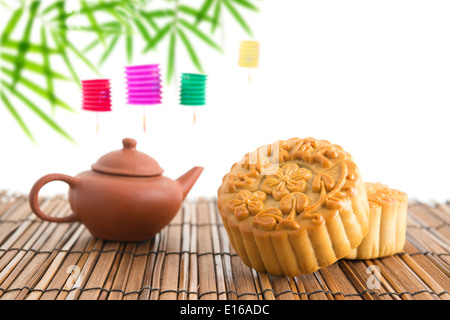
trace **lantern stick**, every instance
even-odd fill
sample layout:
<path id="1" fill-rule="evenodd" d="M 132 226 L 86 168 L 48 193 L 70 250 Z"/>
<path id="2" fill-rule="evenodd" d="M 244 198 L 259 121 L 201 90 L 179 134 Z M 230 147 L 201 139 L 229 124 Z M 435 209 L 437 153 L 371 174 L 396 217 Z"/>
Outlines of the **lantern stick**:
<path id="1" fill-rule="evenodd" d="M 99 116 L 97 111 L 96 113 L 96 134 L 98 134 L 99 130 Z"/>
<path id="2" fill-rule="evenodd" d="M 147 107 L 143 106 L 143 131 L 146 132 L 147 132 L 146 123 L 146 108 Z"/>
<path id="3" fill-rule="evenodd" d="M 193 120 L 193 124 L 197 123 L 196 122 L 196 107 L 194 106 Z"/>

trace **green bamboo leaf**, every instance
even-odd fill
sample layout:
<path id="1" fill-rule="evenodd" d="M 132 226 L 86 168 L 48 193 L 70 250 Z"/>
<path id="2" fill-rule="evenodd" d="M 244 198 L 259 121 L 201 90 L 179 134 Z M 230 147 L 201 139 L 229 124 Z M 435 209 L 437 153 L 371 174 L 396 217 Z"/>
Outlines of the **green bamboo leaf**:
<path id="1" fill-rule="evenodd" d="M 118 22 L 122 25 L 124 26 L 128 26 L 130 25 L 127 19 L 127 14 L 118 9 L 121 7 L 117 8 L 108 7 L 107 11 L 114 17 L 115 17 Z"/>
<path id="2" fill-rule="evenodd" d="M 93 3 L 92 8 L 91 6 L 92 11 L 96 11 L 103 12 L 107 10 L 108 9 L 119 7 L 125 7 L 128 1 L 126 0 L 120 0 L 116 1 L 98 1 Z"/>
<path id="3" fill-rule="evenodd" d="M 227 7 L 228 11 L 232 14 L 234 18 L 249 35 L 252 36 L 252 32 L 250 28 L 242 17 L 237 10 L 233 7 L 229 1 L 230 0 L 222 0 L 223 4 Z"/>
<path id="4" fill-rule="evenodd" d="M 179 35 L 187 50 L 192 61 L 196 67 L 200 72 L 203 72 L 203 69 L 196 53 L 193 47 L 188 38 L 180 28 L 178 28 L 177 31 Z"/>
<path id="5" fill-rule="evenodd" d="M 249 1 L 247 0 L 231 0 L 234 2 L 250 10 L 257 12 L 259 12 L 259 11 L 258 7 L 257 7 Z"/>
<path id="6" fill-rule="evenodd" d="M 100 40 L 96 39 L 95 39 L 85 47 L 82 51 L 83 53 L 87 53 L 96 47 L 100 44 Z"/>
<path id="7" fill-rule="evenodd" d="M 32 134 L 20 116 L 6 96 L 2 91 L 0 95 L 6 107 L 20 126 L 24 132 L 34 144 L 36 142 Z"/>
<path id="8" fill-rule="evenodd" d="M 196 18 L 200 15 L 198 14 L 200 14 L 198 9 L 185 5 L 179 5 L 178 8 L 179 12 L 181 12 Z M 204 14 L 202 18 L 202 21 L 206 21 L 211 22 L 214 20 L 211 17 L 205 14 Z M 197 24 L 197 23 L 198 22 L 194 23 Z"/>
<path id="9" fill-rule="evenodd" d="M 217 0 L 214 11 L 213 20 L 211 28 L 211 33 L 214 33 L 219 24 L 219 21 L 221 9 L 221 2 Z"/>
<path id="10" fill-rule="evenodd" d="M 51 20 L 57 22 L 58 30 L 60 35 L 63 40 L 64 43 L 67 38 L 67 31 L 69 28 L 68 24 L 67 26 L 67 21 L 69 17 L 76 14 L 77 13 L 76 11 L 66 12 L 65 7 L 65 1 L 58 1 L 54 3 L 57 10 L 58 15 L 53 19 Z M 52 28 L 52 32 L 56 32 L 57 28 Z"/>
<path id="11" fill-rule="evenodd" d="M 145 16 L 152 18 L 166 18 L 171 17 L 175 15 L 175 11 L 171 9 L 162 9 L 160 10 L 156 10 L 150 11 L 145 13 Z"/>
<path id="12" fill-rule="evenodd" d="M 100 59 L 99 64 L 100 65 L 102 65 L 107 59 L 112 52 L 117 43 L 119 39 L 119 35 L 116 35 L 111 41 L 109 44 L 109 45 L 105 51 Z"/>
<path id="13" fill-rule="evenodd" d="M 208 36 L 193 25 L 189 24 L 190 23 L 185 20 L 180 18 L 179 17 L 178 22 L 182 25 L 187 29 L 193 33 L 199 38 L 209 45 L 215 49 L 219 51 L 221 51 L 221 48 Z"/>
<path id="14" fill-rule="evenodd" d="M 74 82 L 77 83 L 81 88 L 81 85 L 80 80 L 73 66 L 72 65 L 71 61 L 70 61 L 66 52 L 64 49 L 61 49 L 61 56 L 63 59 L 69 71 L 72 76 Z"/>
<path id="15" fill-rule="evenodd" d="M 159 27 L 152 18 L 147 18 L 147 20 L 149 24 L 155 31 L 159 31 L 160 28 Z"/>
<path id="16" fill-rule="evenodd" d="M 151 42 L 144 48 L 143 53 L 145 53 L 152 49 L 156 47 L 156 46 L 164 37 L 169 31 L 172 27 L 172 23 L 167 23 L 166 25 L 157 32 Z"/>
<path id="17" fill-rule="evenodd" d="M 23 76 L 22 75 L 18 81 L 18 83 L 19 83 L 23 85 L 32 91 L 37 95 L 40 96 L 45 99 L 48 100 L 50 99 L 48 92 L 43 88 L 38 85 L 33 81 L 28 79 Z M 75 110 L 59 98 L 55 97 L 55 105 L 72 112 L 75 112 Z M 13 71 L 10 70 L 4 67 L 1 67 L 1 71 L 5 74 L 11 77 L 13 76 Z M 16 89 L 13 86 L 12 89 Z"/>
<path id="18" fill-rule="evenodd" d="M 106 44 L 102 30 L 99 25 L 96 19 L 93 11 L 91 7 L 87 4 L 85 0 L 81 0 L 82 9 L 84 9 L 86 14 L 86 16 L 92 26 L 97 34 L 101 42 L 105 47 L 106 45 Z"/>
<path id="19" fill-rule="evenodd" d="M 102 23 L 101 26 L 104 29 L 116 29 L 114 30 L 120 31 L 122 26 L 123 25 L 119 22 L 115 21 L 110 21 L 108 22 Z"/>
<path id="20" fill-rule="evenodd" d="M 170 39 L 168 54 L 168 63 L 167 80 L 169 84 L 173 76 L 175 64 L 176 41 L 176 38 L 174 30 L 171 34 Z"/>
<path id="21" fill-rule="evenodd" d="M 100 1 L 102 2 L 94 3 L 90 6 L 82 7 L 76 12 L 82 15 L 88 15 L 88 12 L 104 12 L 112 8 L 123 5 L 124 1 L 120 1 L 108 2 Z M 58 21 L 66 21 L 70 16 L 74 14 L 74 12 L 68 12 L 62 11 L 56 16 L 50 20 L 51 22 Z M 62 1 L 62 4 L 64 4 L 64 1 Z"/>
<path id="22" fill-rule="evenodd" d="M 123 1 L 123 4 L 119 6 L 116 10 L 126 18 L 127 18 L 130 16 L 135 16 L 138 12 L 139 10 L 129 1 Z M 137 6 L 142 7 L 141 3 Z"/>
<path id="23" fill-rule="evenodd" d="M 139 19 L 135 18 L 134 17 L 133 21 L 137 28 L 137 29 L 140 33 L 145 41 L 146 41 L 147 45 L 151 43 L 152 41 L 152 39 L 147 29 L 146 28 Z"/>
<path id="24" fill-rule="evenodd" d="M 20 50 L 19 49 L 23 43 L 18 41 L 8 39 L 0 45 L 2 45 L 2 50 L 5 49 L 10 49 L 14 51 L 15 53 Z M 28 52 L 33 53 L 40 53 L 43 49 L 42 45 L 40 44 L 29 43 L 27 44 L 28 50 Z M 59 50 L 58 50 L 54 48 L 48 48 L 50 54 L 59 54 Z"/>
<path id="25" fill-rule="evenodd" d="M 31 33 L 32 26 L 38 9 L 41 2 L 38 0 L 34 0 L 30 6 L 28 19 L 22 39 L 19 45 L 19 51 L 16 59 L 14 73 L 12 80 L 13 86 L 15 86 L 20 76 L 25 63 L 25 58 L 28 51 L 29 45 L 29 41 Z"/>
<path id="26" fill-rule="evenodd" d="M 74 81 L 81 87 L 81 84 L 79 78 L 72 65 L 71 61 L 70 61 L 66 52 L 66 48 L 65 43 L 67 42 L 67 38 L 60 39 L 56 31 L 52 30 L 51 32 L 53 39 L 57 46 L 60 55 L 64 61 Z"/>
<path id="27" fill-rule="evenodd" d="M 206 0 L 202 5 L 202 6 L 199 10 L 197 14 L 197 15 L 196 19 L 195 24 L 197 24 L 203 20 L 206 15 L 206 14 L 211 6 L 214 0 Z"/>
<path id="28" fill-rule="evenodd" d="M 154 30 L 154 31 L 158 32 L 160 29 L 158 25 L 155 22 L 153 18 L 153 17 L 147 15 L 145 12 L 141 11 L 139 13 L 148 23 Z"/>
<path id="29" fill-rule="evenodd" d="M 63 0 L 60 0 L 56 1 L 47 6 L 46 8 L 41 11 L 42 16 L 43 15 L 46 15 L 53 11 L 53 10 L 58 9 L 60 5 L 65 1 Z"/>
<path id="30" fill-rule="evenodd" d="M 15 11 L 6 25 L 2 34 L 1 40 L 2 46 L 9 38 L 12 32 L 15 28 L 23 13 L 23 7 L 21 7 Z"/>
<path id="31" fill-rule="evenodd" d="M 60 30 L 61 34 L 61 35 L 64 40 L 67 39 L 67 31 L 66 33 L 67 25 L 67 18 L 65 19 L 59 19 L 58 22 L 58 26 Z M 57 2 L 57 8 L 59 15 L 63 15 L 65 12 L 65 2 L 63 1 L 59 2 Z M 73 14 L 75 14 L 75 12 L 71 12 L 71 16 Z"/>
<path id="32" fill-rule="evenodd" d="M 46 72 L 45 71 L 43 65 L 27 59 L 24 66 L 24 69 L 31 72 L 41 75 Z M 14 63 L 15 59 L 15 56 L 11 54 L 2 52 L 4 53 L 1 54 L 1 59 L 7 62 Z M 62 74 L 52 70 L 50 70 L 51 74 L 51 75 L 54 79 L 65 80 L 69 80 L 69 78 Z"/>
<path id="33" fill-rule="evenodd" d="M 50 67 L 49 54 L 47 48 L 47 39 L 46 32 L 44 24 L 41 28 L 41 35 L 42 45 L 44 49 L 42 52 L 43 63 L 44 73 L 46 79 L 47 87 L 47 92 L 49 96 L 49 100 L 51 105 L 52 110 L 54 111 L 55 107 L 55 100 L 53 83 L 53 79 Z"/>
<path id="34" fill-rule="evenodd" d="M 121 34 L 125 33 L 122 31 L 121 24 L 115 21 L 111 21 L 103 24 L 101 25 L 103 29 L 104 27 L 105 40 L 112 35 Z M 96 47 L 100 44 L 100 40 L 99 39 L 95 39 L 87 45 L 82 51 L 83 53 L 87 53 Z M 93 31 L 92 28 L 88 27 L 86 28 L 82 27 L 76 30 L 89 31 Z M 84 56 L 80 55 L 82 56 L 81 60 L 87 60 Z"/>
<path id="35" fill-rule="evenodd" d="M 75 45 L 73 45 L 68 39 L 66 42 L 67 47 L 82 61 L 93 71 L 98 75 L 101 76 L 100 72 L 99 71 L 88 58 L 87 58 L 77 49 Z"/>
<path id="36" fill-rule="evenodd" d="M 133 52 L 133 33 L 131 27 L 126 26 L 126 35 L 125 39 L 126 43 L 126 50 L 127 62 L 130 64 L 132 60 Z"/>
<path id="37" fill-rule="evenodd" d="M 3 80 L 2 79 L 2 84 L 13 94 L 19 99 L 31 110 L 48 125 L 54 130 L 70 141 L 75 143 L 75 140 L 63 129 L 53 120 L 47 115 L 37 106 L 30 100 L 26 96 L 14 89 Z"/>
<path id="38" fill-rule="evenodd" d="M 0 0 L 0 5 L 4 6 L 6 9 L 11 10 L 13 9 L 7 5 L 4 0 Z"/>
<path id="39" fill-rule="evenodd" d="M 102 31 L 105 37 L 110 34 L 112 34 L 123 33 L 120 27 L 118 28 L 110 28 L 102 26 Z M 97 33 L 97 30 L 91 26 L 81 26 L 76 29 L 72 30 L 74 31 L 93 32 Z"/>

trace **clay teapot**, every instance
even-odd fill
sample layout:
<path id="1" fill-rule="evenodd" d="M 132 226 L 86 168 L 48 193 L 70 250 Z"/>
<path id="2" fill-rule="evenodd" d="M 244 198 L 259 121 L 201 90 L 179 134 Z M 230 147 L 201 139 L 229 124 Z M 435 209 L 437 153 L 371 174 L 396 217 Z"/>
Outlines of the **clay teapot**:
<path id="1" fill-rule="evenodd" d="M 99 158 L 97 162 L 91 166 L 92 170 L 82 172 L 75 177 L 55 173 L 43 176 L 35 183 L 30 192 L 29 201 L 32 211 L 41 219 L 52 222 L 73 222 L 80 221 L 97 238 L 114 241 L 141 241 L 151 238 L 170 222 L 180 209 L 182 202 L 202 172 L 203 167 L 195 167 L 177 179 L 173 180 L 162 175 L 163 170 L 155 160 L 146 154 L 136 150 L 137 141 L 127 138 L 122 141 L 123 149 L 111 152 Z M 68 198 L 72 211 L 70 215 L 63 217 L 55 217 L 44 214 L 39 207 L 38 194 L 41 188 L 46 184 L 56 180 L 64 181 L 70 186 Z"/>

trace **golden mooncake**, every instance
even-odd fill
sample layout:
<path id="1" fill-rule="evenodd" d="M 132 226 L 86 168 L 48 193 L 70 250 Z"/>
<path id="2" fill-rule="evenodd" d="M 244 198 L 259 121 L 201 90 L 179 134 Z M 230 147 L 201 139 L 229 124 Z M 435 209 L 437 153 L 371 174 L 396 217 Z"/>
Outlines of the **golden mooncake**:
<path id="1" fill-rule="evenodd" d="M 348 259 L 374 259 L 388 256 L 402 252 L 405 245 L 407 216 L 408 198 L 407 194 L 398 190 L 392 189 L 385 185 L 380 183 L 365 183 L 369 203 L 370 213 L 370 225 L 369 232 L 358 247 L 352 250 L 350 254 L 345 257 Z"/>
<path id="2" fill-rule="evenodd" d="M 232 246 L 246 265 L 259 272 L 264 272 L 278 276 L 294 276 L 313 272 L 346 256 L 359 245 L 369 230 L 369 207 L 366 190 L 358 168 L 350 155 L 339 146 L 326 141 L 312 138 L 293 138 L 288 140 L 281 140 L 259 148 L 245 155 L 242 160 L 234 164 L 229 172 L 224 177 L 218 191 L 217 205 Z"/>

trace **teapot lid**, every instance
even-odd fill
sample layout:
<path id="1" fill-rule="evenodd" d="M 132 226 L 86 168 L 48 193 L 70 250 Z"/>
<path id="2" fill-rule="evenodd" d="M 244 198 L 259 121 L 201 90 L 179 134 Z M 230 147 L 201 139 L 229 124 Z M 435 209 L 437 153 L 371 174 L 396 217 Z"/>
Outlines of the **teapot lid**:
<path id="1" fill-rule="evenodd" d="M 123 149 L 110 152 L 99 158 L 91 167 L 95 171 L 108 174 L 143 177 L 156 176 L 161 175 L 164 171 L 153 158 L 142 152 L 136 151 L 136 140 L 129 138 L 122 139 Z"/>

